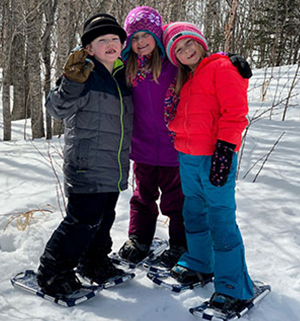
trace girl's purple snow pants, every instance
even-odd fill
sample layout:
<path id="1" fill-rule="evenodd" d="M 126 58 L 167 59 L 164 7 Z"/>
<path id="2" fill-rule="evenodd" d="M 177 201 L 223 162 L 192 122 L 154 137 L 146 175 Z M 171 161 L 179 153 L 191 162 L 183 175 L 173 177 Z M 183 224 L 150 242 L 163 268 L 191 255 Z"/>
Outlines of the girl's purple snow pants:
<path id="1" fill-rule="evenodd" d="M 182 210 L 184 201 L 184 196 L 181 189 L 181 184 L 180 180 L 179 167 L 157 166 L 139 163 L 134 163 L 133 168 L 135 177 L 136 187 L 133 196 L 130 201 L 130 213 L 129 236 L 133 234 L 138 237 L 139 242 L 146 244 L 151 244 L 153 238 L 155 233 L 157 217 L 159 213 L 157 202 L 160 196 L 159 205 L 161 213 L 169 217 L 169 239 L 170 245 L 186 245 L 185 231 L 182 214 Z"/>

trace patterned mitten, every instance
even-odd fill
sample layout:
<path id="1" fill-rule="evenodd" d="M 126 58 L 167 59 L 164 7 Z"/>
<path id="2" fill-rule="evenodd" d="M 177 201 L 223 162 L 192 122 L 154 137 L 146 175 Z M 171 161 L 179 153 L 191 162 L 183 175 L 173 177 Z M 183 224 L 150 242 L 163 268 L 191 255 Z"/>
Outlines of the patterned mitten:
<path id="1" fill-rule="evenodd" d="M 229 143 L 224 141 L 218 140 L 216 144 L 216 148 L 212 157 L 212 159 L 209 179 L 212 185 L 219 187 L 225 185 L 228 176 L 231 168 L 232 159 L 234 151 L 236 145 Z"/>

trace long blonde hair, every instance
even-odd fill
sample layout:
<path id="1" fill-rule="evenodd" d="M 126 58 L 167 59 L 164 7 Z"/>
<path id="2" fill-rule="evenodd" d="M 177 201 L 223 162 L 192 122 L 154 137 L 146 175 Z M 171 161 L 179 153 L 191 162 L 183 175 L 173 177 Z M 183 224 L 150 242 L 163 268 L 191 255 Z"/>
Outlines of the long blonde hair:
<path id="1" fill-rule="evenodd" d="M 158 79 L 161 73 L 162 66 L 161 57 L 161 52 L 157 45 L 156 45 L 151 55 L 151 56 L 148 68 L 151 68 L 151 70 L 153 77 L 154 81 L 158 84 Z M 136 75 L 138 70 L 138 65 L 136 52 L 135 54 L 131 48 L 130 50 L 126 68 L 126 80 L 128 85 L 131 86 L 132 82 Z"/>
<path id="2" fill-rule="evenodd" d="M 186 81 L 188 80 L 191 73 L 191 69 L 189 66 L 185 65 L 182 64 L 176 57 L 176 59 L 178 63 L 178 67 L 177 78 L 176 87 L 175 91 L 177 95 L 179 95 L 182 88 Z M 201 56 L 197 64 L 197 66 L 199 65 L 203 58 L 208 57 L 209 55 L 207 51 L 197 42 L 201 50 Z"/>

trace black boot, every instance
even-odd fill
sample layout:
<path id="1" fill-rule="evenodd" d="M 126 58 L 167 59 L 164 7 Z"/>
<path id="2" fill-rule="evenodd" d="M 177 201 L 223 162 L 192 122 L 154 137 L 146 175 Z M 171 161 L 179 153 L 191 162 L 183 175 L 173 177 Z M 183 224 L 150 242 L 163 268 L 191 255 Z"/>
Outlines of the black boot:
<path id="1" fill-rule="evenodd" d="M 176 264 L 183 253 L 187 250 L 185 246 L 179 245 L 171 245 L 169 249 L 164 251 L 162 255 L 161 256 L 160 261 L 161 265 L 162 265 L 167 268 L 171 268 Z"/>
<path id="2" fill-rule="evenodd" d="M 75 292 L 80 289 L 82 285 L 76 276 L 74 271 L 66 271 L 56 275 L 50 277 L 49 275 L 41 273 L 39 270 L 37 276 L 37 281 L 43 293 L 47 294 L 52 296 L 59 297 L 67 296 Z"/>
<path id="3" fill-rule="evenodd" d="M 125 272 L 121 269 L 116 268 L 108 256 L 102 256 L 104 257 L 91 260 L 87 260 L 85 261 L 81 260 L 77 267 L 77 271 L 82 277 L 87 278 L 92 282 L 94 282 L 100 285 L 101 284 L 106 283 L 109 279 L 120 276 L 120 277 L 125 275 Z"/>
<path id="4" fill-rule="evenodd" d="M 245 303 L 245 300 L 243 300 L 237 299 L 227 295 L 216 292 L 215 292 L 212 296 L 210 300 L 210 306 L 211 306 L 216 309 L 220 310 L 224 313 L 227 313 L 232 311 L 236 311 L 239 307 Z"/>
<path id="5" fill-rule="evenodd" d="M 139 242 L 138 237 L 134 235 L 130 235 L 129 240 L 125 242 L 119 251 L 119 253 L 120 257 L 134 263 L 137 263 L 144 259 L 149 253 L 150 247 L 150 245 Z"/>
<path id="6" fill-rule="evenodd" d="M 214 276 L 213 273 L 208 273 L 208 274 L 195 271 L 187 268 L 177 264 L 172 268 L 171 272 L 171 276 L 175 279 L 180 283 L 187 285 L 201 282 L 202 286 L 203 286 L 212 280 L 213 276 Z"/>

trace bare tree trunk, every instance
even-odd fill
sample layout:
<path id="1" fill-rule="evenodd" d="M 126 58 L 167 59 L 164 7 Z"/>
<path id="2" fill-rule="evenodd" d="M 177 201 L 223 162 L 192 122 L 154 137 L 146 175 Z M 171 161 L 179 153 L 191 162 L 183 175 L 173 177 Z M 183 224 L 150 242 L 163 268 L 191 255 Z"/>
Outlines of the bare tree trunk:
<path id="1" fill-rule="evenodd" d="M 222 2 L 215 0 L 207 0 L 206 3 L 204 21 L 204 35 L 208 41 L 208 47 L 211 52 L 215 52 L 223 50 L 224 38 L 224 21 L 222 9 Z"/>
<path id="2" fill-rule="evenodd" d="M 11 72 L 10 63 L 11 35 L 10 2 L 9 0 L 4 0 L 3 15 L 3 34 L 2 43 L 3 57 L 5 57 L 2 62 L 3 68 L 3 89 L 2 94 L 3 114 L 4 130 L 3 137 L 5 141 L 11 141 L 11 123 L 10 100 L 10 96 Z"/>
<path id="3" fill-rule="evenodd" d="M 40 58 L 39 54 L 41 45 L 40 41 L 41 31 L 41 16 L 39 0 L 28 0 L 27 30 L 27 40 L 28 62 L 29 93 L 29 103 L 31 114 L 31 125 L 32 139 L 44 137 L 43 113 L 42 108 L 41 74 Z"/>
<path id="4" fill-rule="evenodd" d="M 13 99 L 12 120 L 17 120 L 24 119 L 29 115 L 26 115 L 25 96 L 25 88 L 24 84 L 25 80 L 24 75 L 25 53 L 25 46 L 24 23 L 24 15 L 23 0 L 12 0 L 12 16 L 15 29 L 14 29 L 12 37 L 12 50 L 13 54 L 12 58 L 13 70 L 12 77 L 13 89 Z"/>
<path id="5" fill-rule="evenodd" d="M 230 51 L 232 47 L 231 40 L 232 40 L 233 26 L 236 14 L 237 9 L 239 2 L 239 0 L 233 0 L 231 4 L 231 7 L 229 15 L 228 21 L 225 27 L 225 43 L 224 48 L 225 52 L 229 52 Z"/>
<path id="6" fill-rule="evenodd" d="M 298 76 L 300 68 L 300 59 L 299 59 L 297 67 L 293 78 L 292 83 L 289 90 L 287 98 L 284 109 L 282 119 L 282 121 L 284 121 L 286 117 L 288 106 L 289 108 L 289 102 L 291 98 L 293 90 L 294 90 L 296 85 L 299 80 L 299 76 Z"/>
<path id="7" fill-rule="evenodd" d="M 165 23 L 179 21 L 186 21 L 186 12 L 187 0 L 170 0 L 166 1 L 162 1 L 162 7 L 160 11 L 159 11 L 163 18 L 163 22 Z"/>
<path id="8" fill-rule="evenodd" d="M 44 32 L 42 39 L 43 46 L 42 47 L 42 55 L 45 68 L 45 77 L 43 91 L 44 89 L 45 101 L 51 88 L 51 32 L 54 22 L 54 16 L 56 12 L 57 0 L 50 0 L 45 3 L 43 8 L 46 24 Z M 52 121 L 51 117 L 46 110 L 46 139 L 52 139 Z"/>
<path id="9" fill-rule="evenodd" d="M 58 3 L 58 18 L 57 25 L 58 29 L 57 31 L 58 35 L 57 40 L 57 49 L 56 72 L 57 79 L 62 73 L 64 65 L 70 52 L 69 43 L 69 38 L 70 22 L 69 18 L 70 2 L 67 0 L 60 0 Z M 59 135 L 63 134 L 64 130 L 63 122 L 59 120 L 54 119 L 53 124 L 53 135 Z"/>

